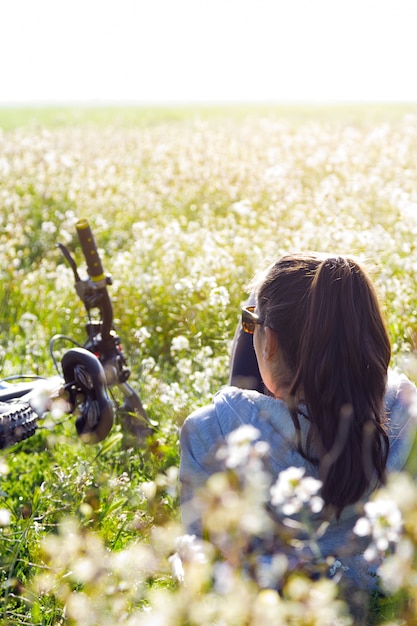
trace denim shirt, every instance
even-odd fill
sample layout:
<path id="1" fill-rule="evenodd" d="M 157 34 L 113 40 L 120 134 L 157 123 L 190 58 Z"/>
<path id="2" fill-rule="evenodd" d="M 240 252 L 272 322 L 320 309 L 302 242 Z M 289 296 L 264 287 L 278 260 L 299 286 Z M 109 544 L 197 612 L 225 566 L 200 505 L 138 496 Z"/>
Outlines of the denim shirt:
<path id="1" fill-rule="evenodd" d="M 269 443 L 267 465 L 273 482 L 281 471 L 292 466 L 305 468 L 307 475 L 317 478 L 317 465 L 309 462 L 299 452 L 297 446 L 297 432 L 285 402 L 254 391 L 239 389 L 235 387 L 226 387 L 215 395 L 212 404 L 198 409 L 186 419 L 181 430 L 180 444 L 181 448 L 180 476 L 182 520 L 188 533 L 200 536 L 202 532 L 197 494 L 211 475 L 225 469 L 215 452 L 224 444 L 227 436 L 242 425 L 253 425 L 260 433 L 259 439 Z M 387 466 L 387 472 L 397 472 L 403 470 L 413 445 L 416 430 L 417 410 L 417 389 L 405 376 L 390 371 L 385 399 L 388 421 L 390 448 Z M 320 548 L 323 556 L 340 556 L 343 546 L 350 542 L 354 525 L 358 517 L 357 507 L 353 505 L 345 507 L 339 519 L 333 518 L 322 538 Z M 371 587 L 371 582 L 366 580 L 368 573 L 359 555 L 352 555 L 348 566 L 352 576 L 361 587 Z M 306 440 L 309 428 L 309 420 L 299 414 L 302 443 Z M 363 498 L 369 498 L 369 491 Z"/>

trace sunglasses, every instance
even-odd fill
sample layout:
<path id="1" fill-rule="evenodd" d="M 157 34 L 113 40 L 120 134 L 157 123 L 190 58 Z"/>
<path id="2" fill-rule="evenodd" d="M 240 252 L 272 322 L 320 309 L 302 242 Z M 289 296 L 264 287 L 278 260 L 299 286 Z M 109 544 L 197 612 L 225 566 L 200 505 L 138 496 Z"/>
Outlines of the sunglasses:
<path id="1" fill-rule="evenodd" d="M 250 334 L 254 334 L 256 325 L 263 325 L 264 321 L 255 313 L 255 306 L 250 306 L 242 309 L 242 325 L 244 332 Z"/>

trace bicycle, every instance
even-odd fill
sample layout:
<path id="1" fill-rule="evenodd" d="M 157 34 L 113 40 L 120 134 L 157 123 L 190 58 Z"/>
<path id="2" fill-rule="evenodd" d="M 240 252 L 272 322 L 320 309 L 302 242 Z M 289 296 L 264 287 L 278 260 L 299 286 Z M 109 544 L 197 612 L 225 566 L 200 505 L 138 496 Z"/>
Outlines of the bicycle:
<path id="1" fill-rule="evenodd" d="M 0 379 L 0 449 L 9 447 L 33 436 L 41 420 L 49 411 L 49 404 L 59 399 L 64 402 L 65 413 L 76 415 L 75 423 L 77 434 L 86 443 L 93 444 L 104 440 L 111 431 L 116 416 L 122 420 L 123 427 L 141 441 L 155 431 L 156 423 L 149 418 L 135 389 L 127 382 L 131 373 L 113 322 L 113 308 L 107 287 L 112 283 L 111 277 L 105 274 L 90 225 L 86 219 L 81 219 L 74 224 L 87 266 L 88 278 L 81 279 L 74 259 L 62 243 L 57 244 L 73 272 L 76 292 L 86 308 L 88 319 L 86 326 L 87 340 L 83 345 L 64 335 L 54 335 L 50 341 L 50 352 L 58 375 L 56 379 L 27 375 L 16 375 Z M 54 345 L 58 340 L 69 341 L 74 346 L 63 353 L 60 368 L 54 353 Z M 114 393 L 118 388 L 124 401 L 119 404 Z M 45 402 L 45 385 L 48 381 L 52 383 Z M 98 317 L 92 317 L 92 311 L 98 311 Z"/>

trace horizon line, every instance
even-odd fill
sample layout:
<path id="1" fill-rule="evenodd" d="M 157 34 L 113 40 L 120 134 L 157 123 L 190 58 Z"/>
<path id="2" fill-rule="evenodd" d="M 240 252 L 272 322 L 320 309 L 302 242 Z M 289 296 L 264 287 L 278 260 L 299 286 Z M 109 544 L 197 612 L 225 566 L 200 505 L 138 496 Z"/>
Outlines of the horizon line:
<path id="1" fill-rule="evenodd" d="M 161 107 L 166 106 L 219 106 L 248 105 L 252 106 L 267 105 L 283 105 L 287 106 L 296 105 L 374 105 L 417 105 L 417 99 L 371 99 L 365 98 L 345 99 L 341 98 L 333 99 L 319 99 L 299 98 L 254 100 L 248 99 L 214 99 L 210 100 L 176 99 L 171 100 L 167 99 L 146 100 L 128 99 L 124 100 L 100 98 L 92 99 L 71 99 L 55 100 L 45 99 L 6 101 L 0 101 L 0 108 L 48 107 L 87 106 L 136 106 L 140 107 L 149 106 Z"/>

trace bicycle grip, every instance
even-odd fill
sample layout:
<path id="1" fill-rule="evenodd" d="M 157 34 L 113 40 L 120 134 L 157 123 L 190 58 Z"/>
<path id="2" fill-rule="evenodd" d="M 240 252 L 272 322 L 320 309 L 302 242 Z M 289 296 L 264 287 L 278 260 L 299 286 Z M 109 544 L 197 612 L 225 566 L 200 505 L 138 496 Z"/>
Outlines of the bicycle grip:
<path id="1" fill-rule="evenodd" d="M 93 282 L 99 282 L 106 279 L 105 278 L 104 272 L 95 241 L 87 219 L 80 219 L 75 225 L 83 253 L 87 263 L 88 272 Z"/>

